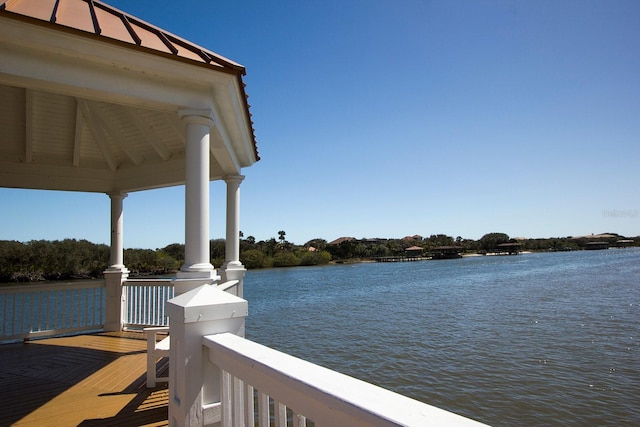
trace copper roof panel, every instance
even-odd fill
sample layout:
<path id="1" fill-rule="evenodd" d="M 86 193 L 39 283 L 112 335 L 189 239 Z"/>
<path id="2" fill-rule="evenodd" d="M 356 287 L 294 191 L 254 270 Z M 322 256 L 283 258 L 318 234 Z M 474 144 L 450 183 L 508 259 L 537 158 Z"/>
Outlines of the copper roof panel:
<path id="1" fill-rule="evenodd" d="M 52 13 L 55 7 L 56 0 L 39 0 L 35 1 L 33 0 L 29 1 L 21 0 L 10 0 L 6 2 L 7 3 L 0 1 L 0 3 L 5 3 L 6 9 L 12 12 L 23 15 L 46 21 L 50 21 Z"/>
<path id="2" fill-rule="evenodd" d="M 59 1 L 57 11 L 55 15 L 55 23 L 88 32 L 95 32 L 94 24 L 92 19 L 87 19 L 90 15 L 88 3 L 75 1 Z"/>
<path id="3" fill-rule="evenodd" d="M 135 44 L 136 43 L 131 34 L 126 28 L 122 18 L 108 12 L 101 8 L 95 8 L 95 12 L 99 23 L 100 23 L 101 35 L 126 42 Z"/>
<path id="4" fill-rule="evenodd" d="M 132 26 L 135 33 L 140 37 L 142 46 L 158 51 L 168 53 L 172 53 L 170 49 L 161 40 L 156 34 L 146 29 L 139 26 L 132 22 Z"/>
<path id="5" fill-rule="evenodd" d="M 177 50 L 177 55 L 183 57 L 194 60 L 195 61 L 203 61 L 203 60 L 202 56 L 195 52 L 184 48 L 182 47 L 178 44 L 174 44 L 174 46 Z M 218 65 L 216 64 L 211 64 L 214 65 Z"/>

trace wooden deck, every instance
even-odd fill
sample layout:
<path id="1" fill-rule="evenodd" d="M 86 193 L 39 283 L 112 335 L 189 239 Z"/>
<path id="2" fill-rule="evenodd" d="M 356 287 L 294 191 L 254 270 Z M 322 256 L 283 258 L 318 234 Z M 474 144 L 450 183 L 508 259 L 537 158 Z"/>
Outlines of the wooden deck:
<path id="1" fill-rule="evenodd" d="M 104 333 L 37 340 L 16 344 L 0 345 L 0 426 L 168 426 L 168 393 L 166 382 L 153 389 L 146 389 L 146 336 L 140 332 L 121 332 L 117 333 Z M 166 370 L 168 363 L 163 363 L 159 369 Z"/>

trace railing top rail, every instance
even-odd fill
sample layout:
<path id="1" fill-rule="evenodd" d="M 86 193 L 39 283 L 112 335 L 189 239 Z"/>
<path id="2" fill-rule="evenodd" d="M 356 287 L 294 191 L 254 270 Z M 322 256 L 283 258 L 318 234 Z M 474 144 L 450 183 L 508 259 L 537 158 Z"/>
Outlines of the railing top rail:
<path id="1" fill-rule="evenodd" d="M 124 285 L 140 285 L 155 286 L 153 285 L 160 286 L 165 286 L 172 283 L 173 279 L 169 278 L 138 278 L 134 279 L 127 279 L 124 283 Z"/>
<path id="2" fill-rule="evenodd" d="M 218 285 L 218 289 L 225 291 L 239 284 L 239 280 L 231 280 L 226 282 L 225 282 Z"/>
<path id="3" fill-rule="evenodd" d="M 210 361 L 229 373 L 320 424 L 335 425 L 414 426 L 418 425 L 479 427 L 483 424 L 456 414 L 423 403 L 399 394 L 297 358 L 229 333 L 203 336 L 203 345 L 208 348 Z"/>
<path id="4" fill-rule="evenodd" d="M 102 288 L 106 286 L 106 281 L 98 279 L 99 280 L 50 283 L 44 283 L 42 284 L 34 283 L 26 285 L 18 285 L 0 286 L 0 293 L 25 293 L 45 291 L 68 290 L 98 288 Z"/>

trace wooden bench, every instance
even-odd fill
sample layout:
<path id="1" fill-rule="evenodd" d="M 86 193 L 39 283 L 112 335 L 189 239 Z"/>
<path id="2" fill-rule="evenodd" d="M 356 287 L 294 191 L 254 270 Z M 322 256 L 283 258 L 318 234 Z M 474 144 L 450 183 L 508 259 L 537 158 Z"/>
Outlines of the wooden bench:
<path id="1" fill-rule="evenodd" d="M 170 339 L 169 335 L 157 342 L 157 334 L 160 332 L 169 332 L 169 327 L 149 327 L 144 329 L 144 331 L 147 335 L 147 371 L 146 378 L 147 388 L 151 388 L 155 387 L 157 382 L 168 382 L 168 376 L 163 376 L 159 377 L 157 373 L 157 364 L 158 360 L 165 357 L 169 357 L 170 345 Z"/>

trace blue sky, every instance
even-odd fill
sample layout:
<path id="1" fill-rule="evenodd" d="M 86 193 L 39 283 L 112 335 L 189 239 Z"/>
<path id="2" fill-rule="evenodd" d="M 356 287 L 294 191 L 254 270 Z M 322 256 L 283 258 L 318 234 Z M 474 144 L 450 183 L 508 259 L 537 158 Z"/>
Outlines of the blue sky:
<path id="1" fill-rule="evenodd" d="M 640 24 L 640 3 L 634 0 L 492 1 L 363 0 L 285 1 L 208 1 L 106 0 L 110 4 L 244 65 L 261 161 L 244 171 L 246 178 L 241 187 L 241 231 L 260 240 L 277 236 L 284 229 L 288 240 L 301 245 L 316 236 L 330 241 L 340 236 L 400 238 L 407 235 L 444 234 L 476 239 L 489 232 L 504 232 L 513 237 L 549 237 L 614 232 L 628 236 L 640 236 Z M 1 239 L 17 240 L 77 238 L 100 243 L 109 242 L 109 198 L 105 195 L 0 189 L 1 205 L 21 208 L 0 209 Z M 125 202 L 125 247 L 155 248 L 184 240 L 183 187 L 129 194 Z M 224 237 L 224 184 L 212 183 L 211 238 Z"/>

